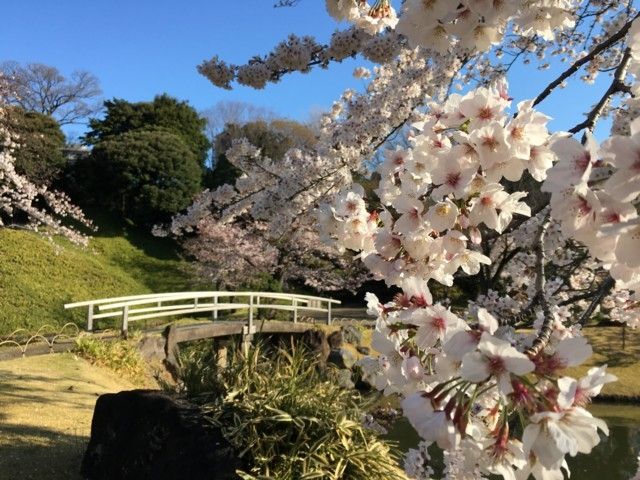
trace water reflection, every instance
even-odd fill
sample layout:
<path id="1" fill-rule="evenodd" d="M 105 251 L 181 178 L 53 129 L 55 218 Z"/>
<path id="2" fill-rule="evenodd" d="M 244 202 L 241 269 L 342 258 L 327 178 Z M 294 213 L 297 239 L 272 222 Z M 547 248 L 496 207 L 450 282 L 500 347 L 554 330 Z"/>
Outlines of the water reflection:
<path id="1" fill-rule="evenodd" d="M 637 458 L 640 451 L 640 406 L 636 406 L 613 404 L 598 404 L 591 407 L 594 416 L 604 419 L 609 427 L 609 438 L 601 434 L 601 443 L 588 455 L 579 455 L 573 458 L 567 458 L 571 471 L 571 478 L 581 480 L 629 480 L 637 470 Z M 419 441 L 418 436 L 406 420 L 400 419 L 389 433 L 388 437 L 399 443 L 401 450 L 406 451 L 410 448 L 415 448 Z"/>

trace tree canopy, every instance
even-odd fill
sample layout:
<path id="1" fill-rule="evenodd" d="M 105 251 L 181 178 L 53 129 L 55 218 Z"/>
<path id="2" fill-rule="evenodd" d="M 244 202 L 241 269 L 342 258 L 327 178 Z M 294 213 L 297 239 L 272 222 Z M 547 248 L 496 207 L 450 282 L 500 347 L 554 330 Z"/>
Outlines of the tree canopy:
<path id="1" fill-rule="evenodd" d="M 140 224 L 150 225 L 157 221 L 165 220 L 187 206 L 200 188 L 201 170 L 198 160 L 183 137 L 167 129 L 157 127 L 153 128 L 138 129 L 107 137 L 96 144 L 89 159 L 77 163 L 76 178 L 94 178 L 85 185 L 91 189 L 91 195 L 86 194 L 85 198 L 92 198 L 99 205 L 120 213 Z"/>
<path id="2" fill-rule="evenodd" d="M 233 183 L 240 174 L 240 170 L 228 161 L 226 153 L 232 145 L 234 140 L 245 138 L 253 145 L 261 149 L 262 155 L 274 159 L 282 158 L 289 149 L 310 147 L 315 144 L 316 138 L 315 132 L 309 127 L 301 123 L 289 120 L 276 119 L 269 122 L 262 120 L 249 122 L 243 125 L 232 123 L 226 125 L 223 131 L 218 134 L 215 138 L 213 149 L 216 154 L 214 170 L 205 177 L 205 185 L 210 188 L 216 187 L 228 183 Z"/>
<path id="3" fill-rule="evenodd" d="M 155 96 L 154 101 L 146 102 L 131 102 L 121 99 L 104 101 L 105 115 L 103 119 L 92 119 L 89 123 L 91 130 L 85 135 L 85 141 L 90 144 L 96 145 L 101 141 L 109 139 L 122 134 L 140 129 L 148 129 L 158 127 L 181 137 L 200 165 L 204 166 L 207 156 L 210 143 L 204 132 L 206 120 L 200 117 L 197 111 L 186 102 L 178 100 L 166 94 Z"/>
<path id="4" fill-rule="evenodd" d="M 98 78 L 86 71 L 74 71 L 69 78 L 61 74 L 57 68 L 39 63 L 29 63 L 24 65 L 11 61 L 0 64 L 0 70 L 8 84 L 7 102 L 18 106 L 29 112 L 35 112 L 54 117 L 60 125 L 83 123 L 89 116 L 94 115 L 101 109 L 100 103 L 95 101 L 102 94 Z"/>
<path id="5" fill-rule="evenodd" d="M 374 294 L 367 294 L 368 313 L 376 317 L 373 347 L 380 356 L 360 359 L 363 378 L 387 395 L 399 394 L 403 413 L 423 441 L 407 454 L 404 467 L 411 478 L 565 478 L 569 473 L 567 458 L 592 451 L 609 429 L 584 408 L 615 378 L 600 362 L 588 342 L 580 327 L 603 318 L 634 328 L 640 325 L 640 99 L 640 15 L 634 2 L 618 0 L 428 0 L 326 0 L 327 12 L 337 21 L 351 24 L 324 40 L 290 34 L 266 54 L 251 56 L 245 64 L 229 63 L 216 54 L 197 69 L 219 88 L 230 89 L 236 84 L 260 90 L 294 72 L 306 73 L 358 55 L 378 65 L 372 71 L 360 66 L 353 75 L 367 80 L 364 90 L 347 89 L 321 119 L 317 143 L 308 150 L 290 149 L 279 163 L 248 141 L 234 142 L 225 157 L 243 173 L 235 182 L 208 193 L 209 203 L 197 202 L 188 210 L 188 226 L 214 208 L 226 224 L 250 215 L 272 239 L 291 237 L 292 229 L 307 216 L 317 222 L 322 238 L 339 251 L 353 251 L 373 276 L 403 291 L 384 304 Z M 551 131 L 545 100 L 576 80 L 607 87 L 580 92 L 585 111 L 562 130 Z M 514 76 L 512 66 L 556 70 L 528 100 L 517 93 L 522 82 L 535 83 L 534 75 Z M 476 284 L 464 302 L 454 302 L 450 287 L 459 279 Z M 354 173 L 377 166 L 376 190 L 356 184 Z M 606 117 L 612 118 L 610 135 L 594 130 Z M 444 467 L 435 472 L 432 456 L 438 446 Z M 394 149 L 384 149 L 398 133 L 407 138 Z M 585 376 L 572 378 L 579 371 L 566 368 L 580 366 Z M 382 148 L 384 159 L 371 160 Z M 509 91 L 508 76 L 517 86 Z"/>
<path id="6" fill-rule="evenodd" d="M 14 165 L 17 173 L 24 176 L 37 185 L 44 185 L 49 186 L 59 178 L 66 163 L 63 151 L 65 144 L 65 138 L 56 120 L 47 115 L 35 112 L 28 112 L 19 107 L 13 107 L 8 109 L 5 120 L 7 129 L 13 132 L 17 140 L 17 146 L 13 154 L 15 161 Z"/>

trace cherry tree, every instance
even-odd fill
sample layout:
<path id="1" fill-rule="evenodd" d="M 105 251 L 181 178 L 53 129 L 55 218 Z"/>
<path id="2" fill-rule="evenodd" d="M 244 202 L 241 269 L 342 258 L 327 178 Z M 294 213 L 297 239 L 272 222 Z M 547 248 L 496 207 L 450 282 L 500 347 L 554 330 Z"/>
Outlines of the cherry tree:
<path id="1" fill-rule="evenodd" d="M 0 214 L 0 227 L 4 226 L 3 219 L 11 219 L 18 214 L 27 221 L 22 226 L 42 233 L 48 236 L 55 235 L 63 235 L 75 243 L 85 245 L 89 238 L 68 224 L 68 220 L 87 227 L 91 227 L 91 223 L 86 218 L 81 210 L 73 204 L 65 194 L 50 190 L 45 186 L 35 185 L 26 178 L 16 172 L 14 165 L 13 150 L 20 141 L 15 135 L 0 126 Z M 10 87 L 5 78 L 0 75 L 0 125 L 7 124 L 1 121 L 5 116 L 10 114 L 7 102 Z"/>
<path id="2" fill-rule="evenodd" d="M 303 285 L 319 292 L 346 290 L 355 292 L 370 276 L 362 264 L 354 261 L 353 256 L 322 241 L 312 216 L 302 216 L 289 224 L 285 234 L 272 234 L 269 222 L 257 220 L 246 214 L 227 216 L 220 203 L 223 192 L 233 190 L 232 185 L 226 185 L 213 192 L 207 190 L 198 195 L 193 204 L 182 214 L 175 216 L 169 226 L 159 226 L 153 231 L 158 236 L 172 235 L 180 241 L 187 254 L 194 259 L 202 277 L 215 284 L 217 288 L 236 288 L 255 278 L 257 274 L 267 274 L 279 281 L 281 285 Z M 279 162 L 261 156 L 261 151 L 244 140 L 235 142 L 226 154 L 230 162 L 244 172 L 235 186 L 240 189 L 243 181 L 260 181 L 254 172 L 251 179 L 247 176 L 248 165 L 271 165 L 273 171 L 277 171 Z"/>
<path id="3" fill-rule="evenodd" d="M 365 375 L 382 392 L 402 396 L 403 412 L 423 440 L 407 457 L 405 467 L 411 478 L 477 479 L 493 474 L 509 479 L 561 480 L 568 471 L 566 456 L 589 453 L 608 431 L 605 422 L 592 416 L 585 407 L 614 376 L 598 365 L 576 380 L 563 369 L 584 363 L 593 353 L 581 329 L 599 309 L 612 319 L 634 327 L 640 322 L 640 128 L 637 75 L 640 70 L 640 19 L 632 0 L 406 0 L 398 13 L 388 0 L 326 0 L 329 15 L 352 26 L 335 32 L 327 44 L 292 34 L 265 57 L 256 56 L 243 65 L 231 65 L 216 56 L 200 64 L 199 71 L 218 87 L 231 89 L 234 82 L 259 89 L 293 71 L 304 72 L 359 55 L 379 65 L 370 72 L 358 68 L 357 75 L 370 79 L 364 92 L 347 90 L 324 118 L 315 148 L 290 150 L 278 164 L 240 143 L 234 160 L 244 173 L 235 184 L 212 191 L 222 223 L 249 216 L 271 237 L 285 236 L 302 217 L 315 217 L 323 239 L 339 250 L 355 251 L 372 275 L 404 291 L 386 305 L 370 294 L 367 309 L 377 320 L 372 346 L 380 355 L 360 361 Z M 542 103 L 571 80 L 590 85 L 603 73 L 610 75 L 608 87 L 577 123 L 564 131 L 550 132 Z M 553 64 L 566 66 L 534 99 L 512 99 L 506 82 L 515 64 L 547 69 Z M 396 132 L 407 132 L 407 145 L 386 151 L 377 171 L 381 179 L 373 197 L 352 180 Z M 451 286 L 469 277 L 481 285 L 466 309 L 448 307 L 447 298 L 434 298 L 429 285 Z M 444 453 L 445 471 L 433 472 L 427 448 L 435 443 Z M 613 119 L 610 137 L 600 142 L 592 134 L 597 123 L 607 115 Z M 199 216 L 197 204 L 189 214 Z"/>

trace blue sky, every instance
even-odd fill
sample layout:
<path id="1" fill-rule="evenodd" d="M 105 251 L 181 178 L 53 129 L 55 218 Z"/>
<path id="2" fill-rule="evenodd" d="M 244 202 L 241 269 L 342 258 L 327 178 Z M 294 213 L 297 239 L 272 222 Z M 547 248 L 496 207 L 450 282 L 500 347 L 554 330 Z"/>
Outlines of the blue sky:
<path id="1" fill-rule="evenodd" d="M 0 61 L 40 62 L 56 66 L 66 75 L 77 69 L 88 70 L 100 79 L 105 98 L 119 97 L 132 101 L 148 100 L 164 92 L 190 102 L 196 109 L 203 109 L 223 100 L 240 100 L 267 107 L 285 117 L 305 121 L 312 111 L 329 107 L 346 87 L 359 88 L 363 83 L 350 75 L 355 67 L 366 64 L 362 59 L 349 60 L 325 70 L 317 69 L 308 74 L 293 74 L 285 77 L 280 83 L 258 90 L 237 86 L 231 91 L 217 89 L 196 72 L 196 65 L 216 54 L 230 63 L 242 63 L 254 55 L 266 53 L 290 33 L 314 35 L 321 42 L 327 41 L 337 26 L 324 10 L 324 0 L 302 0 L 298 7 L 273 9 L 273 0 L 191 0 L 182 2 L 166 0 L 59 0 L 13 0 L 2 6 L 5 19 L 0 34 Z M 593 89 L 574 81 L 575 86 L 556 93 L 539 107 L 555 119 L 550 126 L 554 129 L 567 129 L 582 120 L 582 114 L 607 87 L 600 80 Z M 534 96 L 555 76 L 549 72 L 538 72 L 533 65 L 516 69 L 510 78 L 512 95 L 517 101 Z"/>

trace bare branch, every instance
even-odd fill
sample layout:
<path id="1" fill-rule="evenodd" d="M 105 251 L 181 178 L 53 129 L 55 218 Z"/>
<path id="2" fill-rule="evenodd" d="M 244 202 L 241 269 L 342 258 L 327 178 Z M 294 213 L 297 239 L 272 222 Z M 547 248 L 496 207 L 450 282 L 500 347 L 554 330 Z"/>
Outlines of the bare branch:
<path id="1" fill-rule="evenodd" d="M 637 14 L 633 19 L 626 23 L 618 32 L 611 36 L 606 40 L 600 43 L 587 54 L 573 64 L 545 88 L 535 99 L 533 105 L 534 106 L 542 102 L 545 98 L 551 94 L 553 90 L 559 86 L 569 77 L 578 71 L 581 67 L 589 62 L 602 52 L 612 46 L 625 37 L 630 28 L 632 23 L 640 14 Z"/>
<path id="2" fill-rule="evenodd" d="M 299 0 L 280 0 L 274 4 L 274 8 L 289 7 L 295 6 L 301 1 Z"/>
<path id="3" fill-rule="evenodd" d="M 546 281 L 545 276 L 545 263 L 546 257 L 544 249 L 544 240 L 546 232 L 550 224 L 550 216 L 547 214 L 540 226 L 535 240 L 536 250 L 536 295 L 542 308 L 544 316 L 544 320 L 537 337 L 530 348 L 526 350 L 526 354 L 532 357 L 537 356 L 546 346 L 550 338 L 552 331 L 552 318 L 547 300 L 544 291 Z"/>
<path id="4" fill-rule="evenodd" d="M 615 280 L 609 275 L 603 282 L 595 293 L 592 301 L 580 318 L 577 322 L 578 324 L 583 325 L 590 319 L 592 314 L 595 309 L 600 303 L 604 297 L 608 294 L 615 284 Z"/>
<path id="5" fill-rule="evenodd" d="M 614 95 L 618 93 L 630 93 L 630 88 L 623 81 L 626 75 L 631 57 L 631 49 L 627 48 L 620 63 L 616 68 L 614 77 L 609 87 L 598 102 L 588 114 L 586 119 L 569 130 L 573 134 L 585 129 L 592 131 L 596 123 L 611 100 Z"/>

